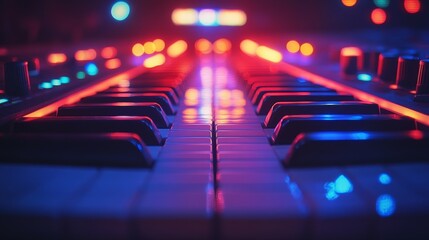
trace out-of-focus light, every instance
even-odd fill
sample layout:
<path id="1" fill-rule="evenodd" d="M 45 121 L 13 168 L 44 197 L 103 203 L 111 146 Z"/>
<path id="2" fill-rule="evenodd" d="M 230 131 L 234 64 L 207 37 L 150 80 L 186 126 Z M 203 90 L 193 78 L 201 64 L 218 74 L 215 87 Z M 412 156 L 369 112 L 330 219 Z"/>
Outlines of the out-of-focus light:
<path id="1" fill-rule="evenodd" d="M 130 12 L 130 7 L 128 3 L 121 1 L 119 1 L 114 4 L 113 5 L 111 9 L 111 14 L 114 19 L 118 21 L 122 21 L 126 19 L 129 16 Z"/>
<path id="2" fill-rule="evenodd" d="M 281 61 L 282 60 L 282 56 L 281 53 L 271 48 L 264 46 L 258 46 L 256 50 L 256 55 L 259 57 L 269 61 L 277 63 Z"/>
<path id="3" fill-rule="evenodd" d="M 39 85 L 39 89 L 50 89 L 54 86 L 49 82 L 44 82 L 40 84 Z"/>
<path id="4" fill-rule="evenodd" d="M 48 55 L 47 60 L 49 63 L 54 64 L 58 64 L 63 63 L 67 61 L 67 56 L 63 53 L 52 53 Z"/>
<path id="5" fill-rule="evenodd" d="M 198 52 L 204 54 L 208 54 L 212 52 L 212 46 L 211 42 L 206 39 L 200 39 L 195 42 L 195 47 Z"/>
<path id="6" fill-rule="evenodd" d="M 362 56 L 362 50 L 360 48 L 356 47 L 345 47 L 341 49 L 341 56 Z"/>
<path id="7" fill-rule="evenodd" d="M 193 25 L 197 24 L 198 20 L 198 12 L 197 10 L 188 8 L 189 9 L 174 9 L 171 16 L 172 20 L 175 25 Z"/>
<path id="8" fill-rule="evenodd" d="M 213 49 L 215 53 L 222 54 L 228 52 L 231 48 L 231 43 L 228 39 L 222 38 L 217 40 L 216 40 L 213 45 Z"/>
<path id="9" fill-rule="evenodd" d="M 300 46 L 300 50 L 301 54 L 305 56 L 309 56 L 313 54 L 314 50 L 313 46 L 309 43 L 304 43 Z"/>
<path id="10" fill-rule="evenodd" d="M 107 47 L 103 48 L 101 52 L 101 56 L 106 59 L 112 58 L 116 57 L 117 53 L 117 49 L 114 47 Z"/>
<path id="11" fill-rule="evenodd" d="M 105 62 L 105 66 L 106 68 L 111 70 L 119 68 L 121 65 L 121 60 L 117 58 L 112 58 L 114 59 L 110 59 Z"/>
<path id="12" fill-rule="evenodd" d="M 0 104 L 1 104 L 5 103 L 9 101 L 7 98 L 0 98 Z"/>
<path id="13" fill-rule="evenodd" d="M 351 7 L 355 6 L 357 2 L 357 0 L 341 0 L 341 2 L 342 2 L 344 6 Z"/>
<path id="14" fill-rule="evenodd" d="M 241 10 L 219 10 L 218 15 L 218 23 L 219 25 L 228 26 L 241 26 L 245 25 L 247 21 L 247 17 L 245 13 Z"/>
<path id="15" fill-rule="evenodd" d="M 165 56 L 163 54 L 159 53 L 144 60 L 143 65 L 147 68 L 153 68 L 161 65 L 165 63 Z"/>
<path id="16" fill-rule="evenodd" d="M 379 196 L 376 201 L 376 210 L 380 217 L 387 217 L 392 215 L 395 212 L 396 208 L 396 204 L 394 199 L 391 195 L 387 194 L 382 194 L 384 195 Z"/>
<path id="17" fill-rule="evenodd" d="M 63 76 L 59 78 L 59 79 L 62 84 L 66 84 L 70 82 L 70 78 L 67 76 Z"/>
<path id="18" fill-rule="evenodd" d="M 145 53 L 145 49 L 143 45 L 144 44 L 138 43 L 137 43 L 133 45 L 132 50 L 133 55 L 138 57 L 143 55 Z"/>
<path id="19" fill-rule="evenodd" d="M 74 56 L 76 61 L 87 61 L 94 60 L 96 58 L 97 54 L 95 49 L 88 49 L 84 50 L 80 50 L 76 51 Z"/>
<path id="20" fill-rule="evenodd" d="M 390 0 L 374 0 L 374 3 L 377 7 L 382 8 L 387 8 L 389 6 L 390 2 Z"/>
<path id="21" fill-rule="evenodd" d="M 187 44 L 186 42 L 182 40 L 178 40 L 168 47 L 167 52 L 168 56 L 172 57 L 174 58 L 179 56 L 185 52 L 187 48 Z"/>
<path id="22" fill-rule="evenodd" d="M 214 26 L 218 24 L 217 19 L 217 14 L 215 10 L 211 9 L 203 9 L 199 11 L 198 16 L 199 23 L 204 26 Z"/>
<path id="23" fill-rule="evenodd" d="M 85 65 L 85 70 L 88 75 L 93 76 L 97 75 L 98 73 L 98 68 L 96 64 L 94 63 L 89 63 Z"/>
<path id="24" fill-rule="evenodd" d="M 76 73 L 76 78 L 79 79 L 84 79 L 86 74 L 84 73 L 86 72 L 80 71 Z"/>
<path id="25" fill-rule="evenodd" d="M 61 85 L 61 81 L 58 79 L 52 79 L 51 82 L 52 85 L 55 86 L 60 86 Z"/>
<path id="26" fill-rule="evenodd" d="M 391 177 L 388 174 L 384 173 L 383 173 L 379 175 L 379 179 L 378 179 L 381 184 L 386 185 L 390 184 L 392 180 L 391 181 Z"/>
<path id="27" fill-rule="evenodd" d="M 0 56 L 4 56 L 8 54 L 8 49 L 4 48 L 0 48 Z"/>
<path id="28" fill-rule="evenodd" d="M 155 52 L 156 46 L 153 42 L 146 42 L 146 44 L 145 42 L 143 46 L 144 48 L 144 53 L 149 54 L 153 54 Z"/>
<path id="29" fill-rule="evenodd" d="M 387 19 L 387 15 L 385 11 L 384 10 L 380 8 L 377 8 L 373 10 L 371 14 L 371 19 L 374 24 L 380 25 L 385 23 Z"/>
<path id="30" fill-rule="evenodd" d="M 368 74 L 362 73 L 357 75 L 357 79 L 361 81 L 370 81 L 372 80 L 372 76 Z"/>
<path id="31" fill-rule="evenodd" d="M 297 41 L 293 40 L 289 40 L 291 41 L 288 41 L 286 45 L 286 49 L 291 53 L 295 53 L 299 52 L 300 48 L 300 44 Z"/>
<path id="32" fill-rule="evenodd" d="M 155 50 L 156 52 L 160 52 L 164 50 L 165 46 L 165 42 L 161 39 L 155 39 L 153 42 L 155 46 Z"/>
<path id="33" fill-rule="evenodd" d="M 240 49 L 245 53 L 252 56 L 256 55 L 256 51 L 259 45 L 259 44 L 251 40 L 247 39 L 244 39 L 240 44 Z"/>
<path id="34" fill-rule="evenodd" d="M 407 13 L 414 14 L 419 12 L 421 8 L 421 5 L 420 0 L 404 0 L 404 7 Z"/>

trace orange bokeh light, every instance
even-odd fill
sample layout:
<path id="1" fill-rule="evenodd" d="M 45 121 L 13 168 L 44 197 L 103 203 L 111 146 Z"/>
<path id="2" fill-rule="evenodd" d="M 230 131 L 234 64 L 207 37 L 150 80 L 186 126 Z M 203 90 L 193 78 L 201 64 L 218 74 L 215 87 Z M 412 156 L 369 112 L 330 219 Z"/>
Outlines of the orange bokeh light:
<path id="1" fill-rule="evenodd" d="M 380 25 L 385 23 L 387 19 L 387 15 L 385 11 L 383 9 L 379 8 L 375 9 L 374 9 L 371 14 L 371 19 L 374 24 Z"/>
<path id="2" fill-rule="evenodd" d="M 174 58 L 179 56 L 184 53 L 187 49 L 187 43 L 183 40 L 178 40 L 168 47 L 167 52 L 168 56 L 172 57 Z"/>
<path id="3" fill-rule="evenodd" d="M 95 50 L 96 49 L 88 49 L 84 50 L 80 50 L 76 51 L 74 56 L 75 60 L 80 61 L 87 61 L 94 60 L 96 58 L 97 54 Z"/>
<path id="4" fill-rule="evenodd" d="M 145 50 L 144 46 L 140 43 L 137 43 L 133 45 L 132 50 L 133 55 L 138 57 L 143 55 L 145 51 Z"/>
<path id="5" fill-rule="evenodd" d="M 147 54 L 152 54 L 154 53 L 156 49 L 156 45 L 152 42 L 147 42 L 143 44 L 144 48 L 144 53 Z"/>
<path id="6" fill-rule="evenodd" d="M 195 47 L 198 52 L 204 54 L 208 54 L 212 52 L 213 47 L 211 43 L 211 42 L 206 39 L 200 39 L 195 42 Z"/>
<path id="7" fill-rule="evenodd" d="M 351 7 L 355 6 L 357 2 L 357 0 L 341 0 L 344 6 Z"/>
<path id="8" fill-rule="evenodd" d="M 286 49 L 291 53 L 295 53 L 299 52 L 300 48 L 300 44 L 295 40 L 292 40 L 288 41 L 286 45 Z"/>
<path id="9" fill-rule="evenodd" d="M 222 38 L 217 40 L 216 40 L 213 45 L 213 51 L 218 54 L 222 54 L 227 52 L 230 51 L 231 47 L 231 43 L 228 39 Z"/>
<path id="10" fill-rule="evenodd" d="M 153 68 L 164 64 L 166 60 L 164 55 L 160 53 L 145 59 L 145 62 L 144 60 L 143 65 L 147 68 Z"/>
<path id="11" fill-rule="evenodd" d="M 67 56 L 63 53 L 52 53 L 48 55 L 47 60 L 49 63 L 54 64 L 58 64 L 63 63 L 67 61 Z"/>
<path id="12" fill-rule="evenodd" d="M 309 56 L 313 54 L 314 50 L 314 46 L 313 48 L 312 44 L 308 43 L 303 43 L 300 48 L 300 50 L 301 54 L 305 56 Z"/>
<path id="13" fill-rule="evenodd" d="M 164 40 L 160 39 L 155 39 L 153 42 L 155 46 L 155 50 L 156 52 L 160 52 L 164 50 L 165 46 L 165 44 Z"/>
<path id="14" fill-rule="evenodd" d="M 345 47 L 341 49 L 341 56 L 362 56 L 362 54 L 363 54 L 361 49 L 357 47 Z"/>
<path id="15" fill-rule="evenodd" d="M 256 50 L 256 55 L 259 57 L 269 61 L 277 63 L 281 61 L 282 60 L 282 56 L 281 53 L 271 48 L 264 46 L 258 46 Z"/>
<path id="16" fill-rule="evenodd" d="M 404 7 L 407 13 L 414 14 L 419 12 L 421 8 L 421 5 L 420 0 L 404 0 Z"/>
<path id="17" fill-rule="evenodd" d="M 116 69 L 120 67 L 121 65 L 121 60 L 117 58 L 113 58 L 113 59 L 106 60 L 105 65 L 106 68 L 112 70 L 112 69 Z"/>
<path id="18" fill-rule="evenodd" d="M 252 56 L 256 55 L 256 51 L 259 45 L 255 42 L 251 40 L 247 39 L 244 39 L 240 44 L 240 49 L 245 53 Z"/>
<path id="19" fill-rule="evenodd" d="M 116 57 L 117 53 L 117 49 L 114 47 L 107 47 L 103 48 L 101 52 L 101 56 L 106 59 L 112 58 Z"/>

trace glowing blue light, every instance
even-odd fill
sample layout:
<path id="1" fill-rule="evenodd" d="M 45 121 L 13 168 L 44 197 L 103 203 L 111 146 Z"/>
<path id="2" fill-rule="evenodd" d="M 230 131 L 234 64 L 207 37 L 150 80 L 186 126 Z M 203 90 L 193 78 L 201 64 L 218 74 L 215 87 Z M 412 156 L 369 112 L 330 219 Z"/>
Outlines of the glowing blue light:
<path id="1" fill-rule="evenodd" d="M 61 81 L 58 79 L 53 79 L 52 81 L 51 79 L 51 84 L 54 86 L 60 86 L 61 85 Z"/>
<path id="2" fill-rule="evenodd" d="M 122 21 L 126 19 L 129 16 L 130 12 L 130 7 L 128 3 L 122 1 L 118 1 L 112 6 L 111 10 L 111 14 L 114 19 L 118 21 Z"/>
<path id="3" fill-rule="evenodd" d="M 361 132 L 355 132 L 357 133 L 352 133 L 352 138 L 356 140 L 365 140 L 369 139 L 370 135 L 369 133 Z"/>
<path id="4" fill-rule="evenodd" d="M 85 70 L 88 75 L 93 76 L 97 75 L 98 73 L 98 68 L 96 64 L 92 63 L 89 63 L 85 65 Z"/>
<path id="5" fill-rule="evenodd" d="M 7 98 L 0 98 L 0 104 L 1 104 L 5 103 L 9 101 Z"/>
<path id="6" fill-rule="evenodd" d="M 388 194 L 384 194 L 380 196 L 379 196 L 376 201 L 376 210 L 380 217 L 387 217 L 392 215 L 395 212 L 396 206 L 394 198 L 390 195 Z"/>
<path id="7" fill-rule="evenodd" d="M 379 175 L 379 182 L 382 184 L 386 185 L 391 183 L 391 178 L 388 174 L 384 173 L 383 173 Z"/>
<path id="8" fill-rule="evenodd" d="M 70 82 L 70 78 L 66 76 L 63 76 L 59 78 L 59 79 L 62 84 L 66 84 Z"/>
<path id="9" fill-rule="evenodd" d="M 351 182 L 343 175 L 340 175 L 335 181 L 335 192 L 340 193 L 348 193 L 353 191 L 353 186 Z"/>
<path id="10" fill-rule="evenodd" d="M 297 78 L 297 81 L 301 83 L 307 82 L 307 80 L 303 78 Z"/>
<path id="11" fill-rule="evenodd" d="M 85 77 L 85 73 L 83 71 L 79 71 L 78 73 L 77 71 L 76 78 L 79 79 L 84 79 Z"/>
<path id="12" fill-rule="evenodd" d="M 360 73 L 362 74 L 358 74 L 357 77 L 357 79 L 361 81 L 370 81 L 372 80 L 372 76 L 368 74 Z"/>
<path id="13" fill-rule="evenodd" d="M 49 82 L 44 82 L 39 85 L 39 89 L 49 89 L 53 87 L 53 85 Z"/>

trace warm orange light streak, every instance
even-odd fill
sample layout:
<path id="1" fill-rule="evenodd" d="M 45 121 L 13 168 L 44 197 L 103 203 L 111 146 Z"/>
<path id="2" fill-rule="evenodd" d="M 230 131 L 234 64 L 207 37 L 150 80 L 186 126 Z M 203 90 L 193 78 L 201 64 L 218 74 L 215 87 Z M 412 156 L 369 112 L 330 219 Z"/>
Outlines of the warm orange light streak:
<path id="1" fill-rule="evenodd" d="M 245 25 L 247 21 L 247 17 L 245 13 L 241 10 L 225 10 L 221 9 L 218 13 L 218 23 L 219 25 L 228 26 L 241 26 Z"/>
<path id="2" fill-rule="evenodd" d="M 147 68 L 153 68 L 164 64 L 166 60 L 164 55 L 160 53 L 159 53 L 144 60 L 143 65 Z"/>
<path id="3" fill-rule="evenodd" d="M 133 45 L 132 50 L 133 55 L 138 57 L 143 55 L 145 51 L 144 47 L 141 43 L 137 43 Z"/>
<path id="4" fill-rule="evenodd" d="M 407 13 L 414 14 L 419 12 L 421 8 L 421 5 L 420 0 L 404 0 L 404 7 Z"/>
<path id="5" fill-rule="evenodd" d="M 136 77 L 148 70 L 142 67 L 136 67 L 129 70 L 106 79 L 101 82 L 83 90 L 73 93 L 51 104 L 26 115 L 23 117 L 41 117 L 45 116 L 54 112 L 61 106 L 67 104 L 72 104 L 78 102 L 81 98 L 92 95 L 100 91 L 104 91 L 111 86 L 118 84 L 125 79 L 131 79 Z"/>
<path id="6" fill-rule="evenodd" d="M 387 19 L 387 15 L 385 11 L 386 10 L 384 10 L 380 8 L 376 8 L 378 9 L 374 9 L 371 14 L 371 19 L 374 24 L 380 25 L 385 23 Z"/>
<path id="7" fill-rule="evenodd" d="M 54 64 L 58 64 L 63 63 L 67 61 L 67 56 L 63 53 L 52 53 L 48 55 L 47 60 L 49 63 Z"/>
<path id="8" fill-rule="evenodd" d="M 303 43 L 300 48 L 300 50 L 301 54 L 305 56 L 309 56 L 313 54 L 314 50 L 314 47 L 309 43 Z"/>
<path id="9" fill-rule="evenodd" d="M 282 60 L 282 56 L 281 53 L 271 48 L 264 46 L 258 46 L 256 50 L 256 55 L 261 58 L 269 61 L 277 63 L 281 61 Z"/>
<path id="10" fill-rule="evenodd" d="M 351 7 L 355 6 L 357 2 L 357 0 L 341 0 L 344 6 Z"/>
<path id="11" fill-rule="evenodd" d="M 161 39 L 155 39 L 153 42 L 155 46 L 155 50 L 156 52 L 160 52 L 164 50 L 165 46 L 165 42 Z"/>
<path id="12" fill-rule="evenodd" d="M 74 57 L 76 61 L 87 61 L 94 60 L 96 58 L 97 54 L 95 49 L 88 49 L 84 50 L 80 50 L 76 51 Z"/>
<path id="13" fill-rule="evenodd" d="M 186 8 L 188 9 L 177 9 L 173 10 L 171 17 L 172 21 L 175 25 L 193 25 L 197 23 L 198 21 L 198 11 L 194 9 Z"/>
<path id="14" fill-rule="evenodd" d="M 212 47 L 213 49 L 211 42 L 206 39 L 202 38 L 204 39 L 200 39 L 195 42 L 195 47 L 198 52 L 204 54 L 208 54 L 212 52 Z"/>
<path id="15" fill-rule="evenodd" d="M 179 56 L 183 54 L 187 49 L 187 47 L 188 47 L 186 42 L 182 40 L 179 40 L 175 42 L 168 47 L 167 52 L 168 56 L 172 57 L 174 58 Z"/>
<path id="16" fill-rule="evenodd" d="M 286 49 L 291 53 L 295 53 L 299 52 L 300 48 L 300 45 L 298 41 L 294 40 L 289 40 L 291 41 L 288 41 L 286 45 Z"/>
<path id="17" fill-rule="evenodd" d="M 326 87 L 331 88 L 340 92 L 347 92 L 351 94 L 360 100 L 372 102 L 378 104 L 382 108 L 398 114 L 403 115 L 410 117 L 423 124 L 428 125 L 429 121 L 429 115 L 411 109 L 392 102 L 387 100 L 383 98 L 369 93 L 343 84 L 329 79 L 318 75 L 300 68 L 284 62 L 282 62 L 278 65 L 279 69 L 280 69 L 296 77 L 300 77 L 308 80 L 312 82 Z"/>
<path id="18" fill-rule="evenodd" d="M 103 48 L 101 52 L 101 56 L 106 59 L 108 59 L 116 57 L 117 53 L 117 49 L 114 47 L 107 47 Z"/>
<path id="19" fill-rule="evenodd" d="M 147 42 L 143 44 L 144 48 L 144 53 L 148 54 L 152 54 L 154 53 L 156 49 L 156 45 L 152 42 Z"/>
<path id="20" fill-rule="evenodd" d="M 259 44 L 251 40 L 247 39 L 244 39 L 240 44 L 240 49 L 245 53 L 249 55 L 254 56 L 256 55 L 256 51 L 259 45 Z"/>
<path id="21" fill-rule="evenodd" d="M 105 65 L 106 68 L 111 70 L 119 68 L 121 65 L 121 60 L 117 58 L 113 58 L 113 59 L 106 60 Z"/>
<path id="22" fill-rule="evenodd" d="M 213 51 L 218 54 L 222 54 L 227 52 L 230 51 L 231 47 L 231 43 L 228 39 L 222 38 L 217 40 L 216 40 L 213 45 Z"/>
<path id="23" fill-rule="evenodd" d="M 362 54 L 363 54 L 361 49 L 357 47 L 345 47 L 341 49 L 341 56 L 362 56 Z"/>

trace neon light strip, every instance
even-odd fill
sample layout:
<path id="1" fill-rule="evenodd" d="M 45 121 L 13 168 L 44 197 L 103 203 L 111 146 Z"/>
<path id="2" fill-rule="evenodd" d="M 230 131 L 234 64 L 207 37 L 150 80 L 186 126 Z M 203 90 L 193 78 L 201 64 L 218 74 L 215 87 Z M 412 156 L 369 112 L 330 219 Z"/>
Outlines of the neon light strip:
<path id="1" fill-rule="evenodd" d="M 182 25 L 215 26 L 242 26 L 246 24 L 247 20 L 247 16 L 244 11 L 240 10 L 224 9 L 202 9 L 182 8 L 174 9 L 171 15 L 172 22 L 176 25 Z"/>
<path id="2" fill-rule="evenodd" d="M 97 92 L 105 90 L 111 86 L 119 83 L 124 80 L 134 78 L 139 75 L 145 72 L 147 69 L 142 66 L 139 66 L 109 78 L 101 82 L 82 90 L 78 91 L 67 96 L 55 102 L 35 111 L 28 114 L 23 117 L 41 117 L 45 116 L 54 112 L 61 106 L 67 104 L 72 104 L 78 102 L 82 98 L 91 95 L 95 94 Z"/>

